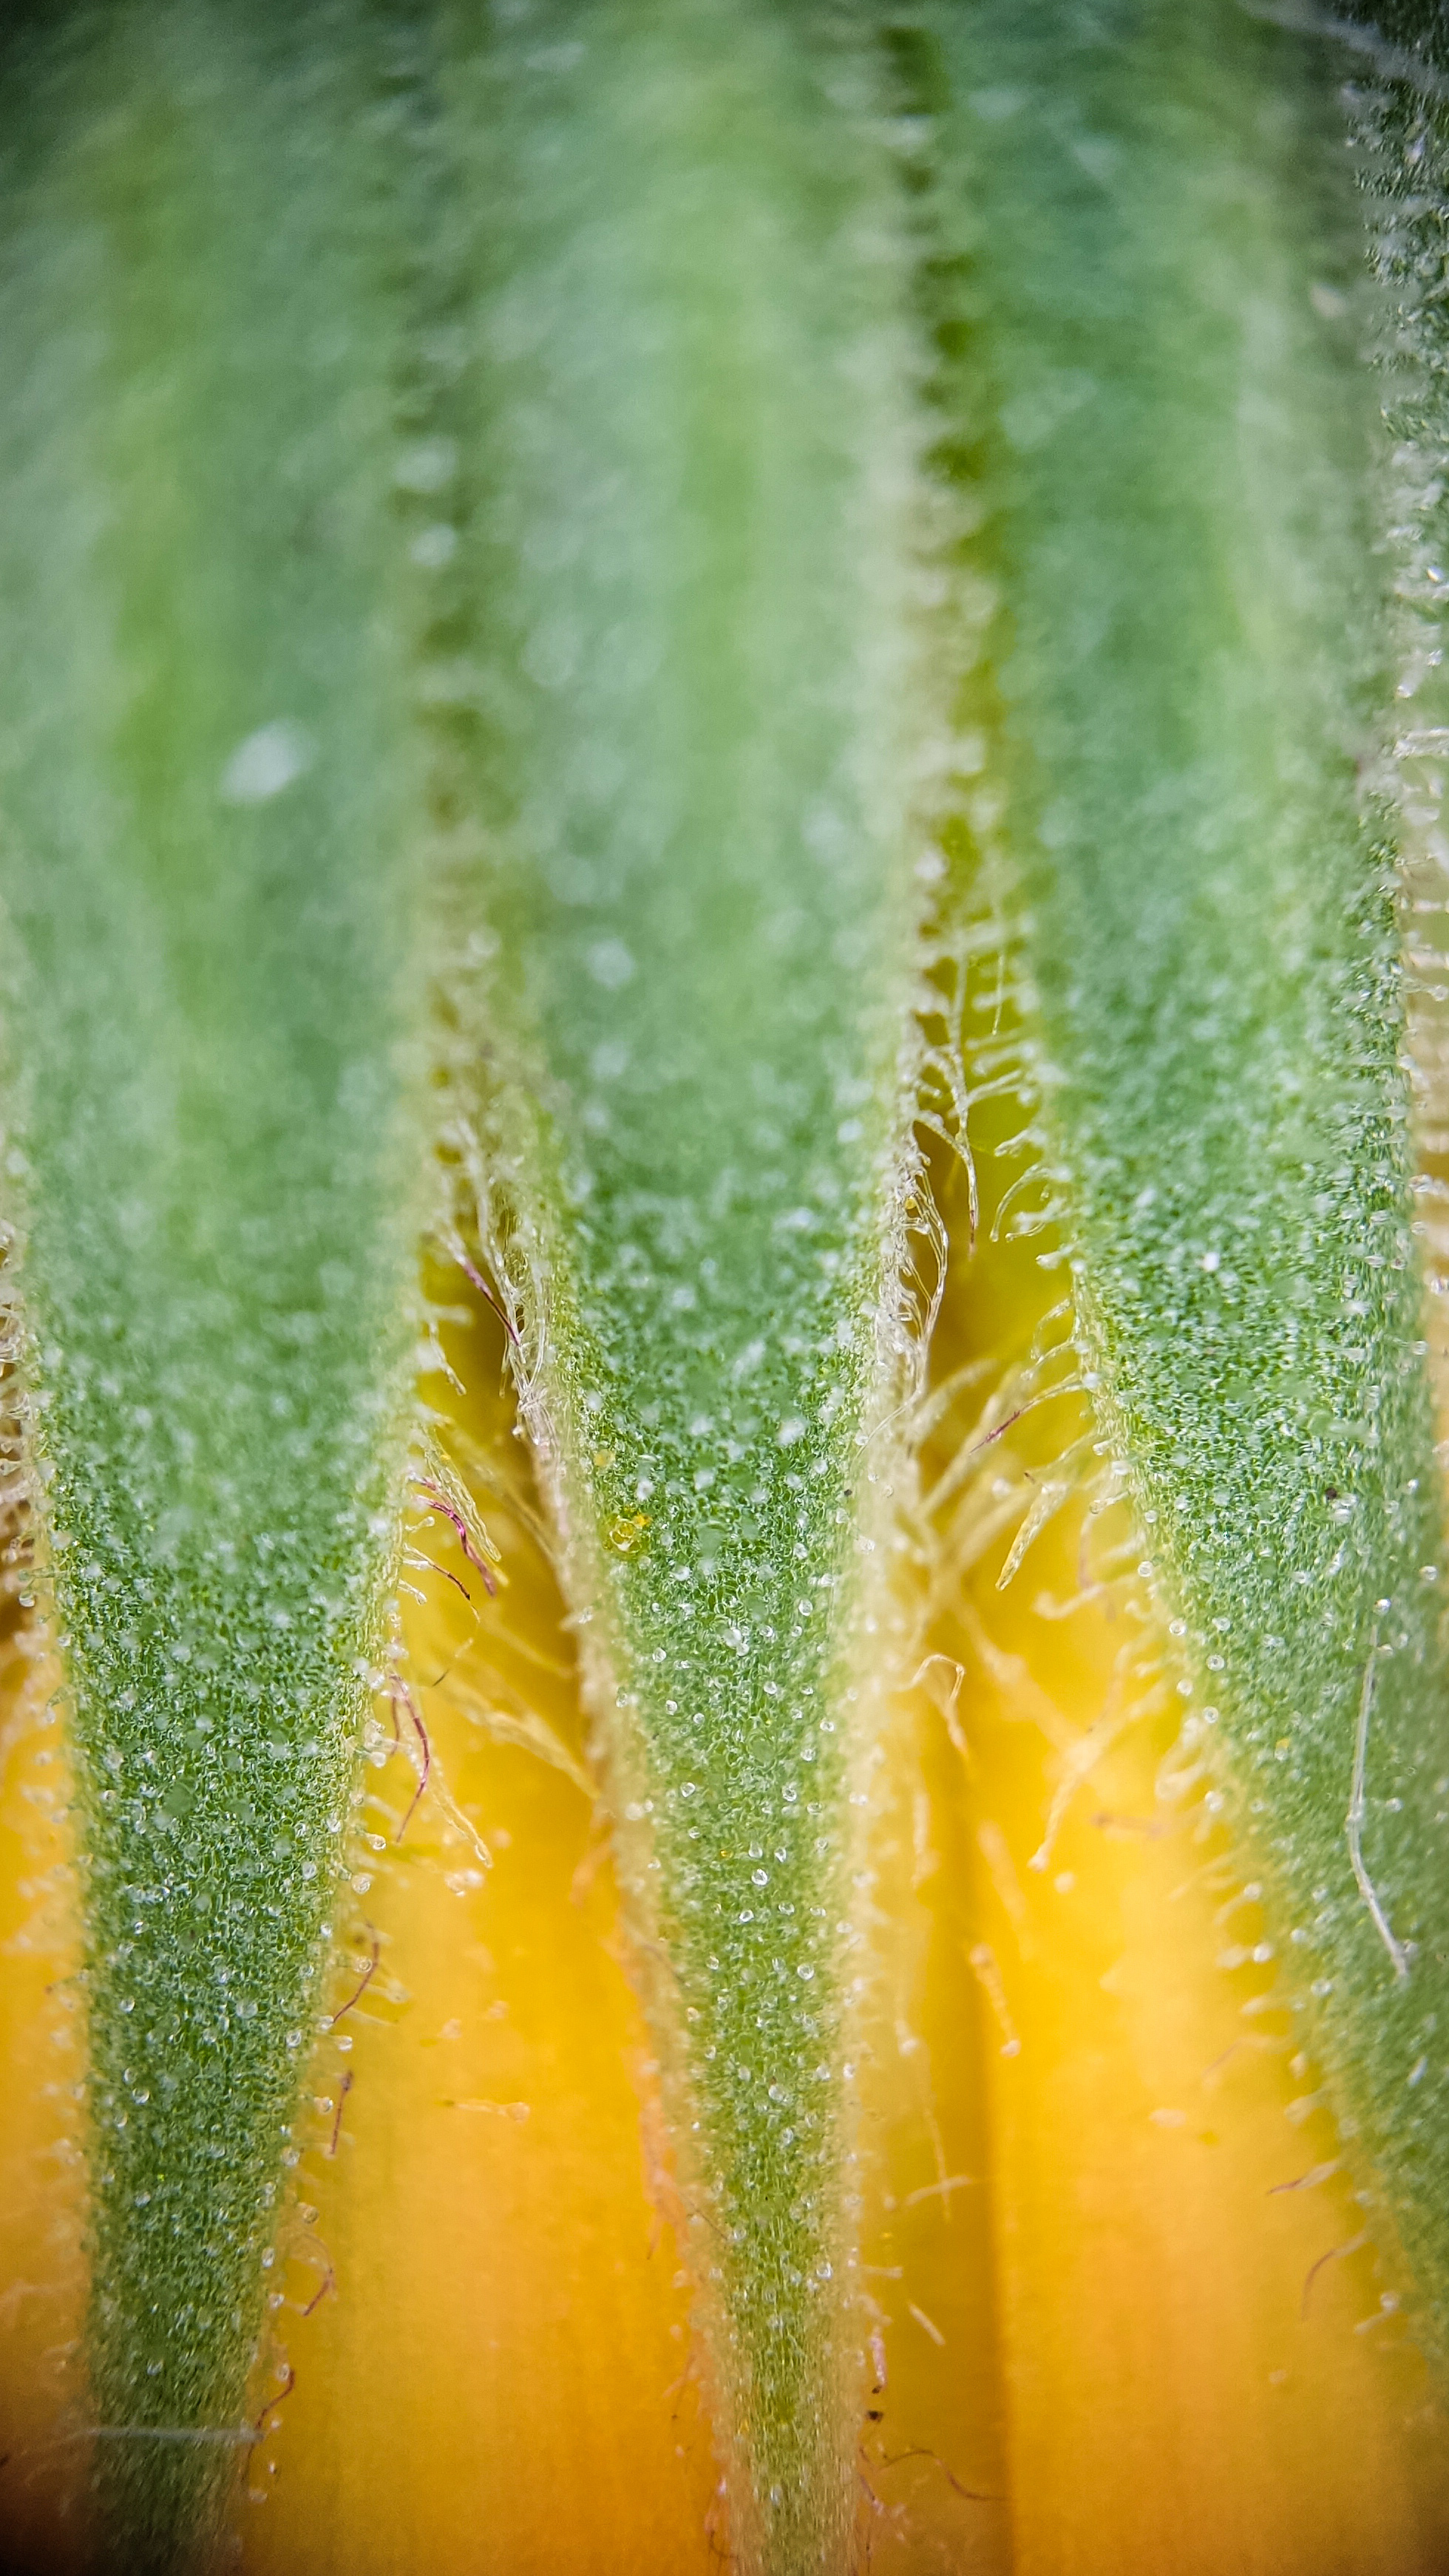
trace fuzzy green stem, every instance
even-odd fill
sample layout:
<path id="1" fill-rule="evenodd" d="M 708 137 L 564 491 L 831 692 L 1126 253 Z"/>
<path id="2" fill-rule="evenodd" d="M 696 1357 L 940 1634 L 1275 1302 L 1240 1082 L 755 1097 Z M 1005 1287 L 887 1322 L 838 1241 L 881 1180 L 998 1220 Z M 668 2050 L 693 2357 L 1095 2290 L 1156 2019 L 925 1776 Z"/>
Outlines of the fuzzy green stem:
<path id="1" fill-rule="evenodd" d="M 911 619 L 912 393 L 894 177 L 872 125 L 873 64 L 853 35 L 823 36 L 793 7 L 615 0 L 586 12 L 562 5 L 457 49 L 444 94 L 476 229 L 458 264 L 483 283 L 455 316 L 466 368 L 437 413 L 463 458 L 467 500 L 436 677 L 437 779 L 467 903 L 481 884 L 496 952 L 479 967 L 488 1025 L 507 1041 L 488 1115 L 496 1147 L 483 1216 L 529 1347 L 529 1414 L 543 1437 L 664 2058 L 729 2477 L 735 2563 L 785 2576 L 842 2566 L 848 2545 L 860 2327 L 849 2311 L 849 1810 L 873 1669 L 861 1625 L 891 1444 L 862 1445 L 902 1361 L 896 1270 L 905 1171 L 916 914 L 906 813 L 913 736 Z"/>
<path id="2" fill-rule="evenodd" d="M 32 1444 L 77 1756 L 91 2054 L 91 2387 L 104 2562 L 136 2575 L 190 2563 L 246 2439 L 240 2411 L 346 1820 L 364 1668 L 379 1653 L 405 1413 L 419 1152 L 408 1153 L 407 681 L 394 556 L 394 215 L 380 158 L 386 55 L 346 9 L 150 0 L 6 39 L 1 580 L 0 866 L 9 1061 L 6 1176 L 20 1218 Z"/>
<path id="3" fill-rule="evenodd" d="M 1362 791 L 1392 700 L 1375 517 L 1374 384 L 1360 362 L 1363 242 L 1332 74 L 1320 51 L 1226 6 L 1191 10 L 1117 0 L 1092 14 L 976 5 L 933 13 L 916 76 L 933 91 L 936 290 L 956 327 L 949 466 L 976 481 L 1012 626 L 996 663 L 1005 706 L 1003 754 L 1037 1027 L 1033 1102 L 1067 1182 L 1081 1349 L 1180 1651 L 1186 1737 L 1269 1880 L 1284 2007 L 1326 2073 L 1391 2261 L 1408 2257 L 1421 2332 L 1442 2354 L 1449 2315 L 1449 1680 L 1440 1625 L 1444 1540 L 1410 1213 L 1404 1002 L 1387 823 Z"/>

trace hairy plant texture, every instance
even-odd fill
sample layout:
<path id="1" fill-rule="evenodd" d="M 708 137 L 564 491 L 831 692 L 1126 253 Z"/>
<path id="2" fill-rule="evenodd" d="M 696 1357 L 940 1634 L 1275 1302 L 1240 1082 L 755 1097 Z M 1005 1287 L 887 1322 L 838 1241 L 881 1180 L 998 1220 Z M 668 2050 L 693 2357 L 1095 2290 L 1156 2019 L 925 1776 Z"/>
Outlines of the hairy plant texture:
<path id="1" fill-rule="evenodd" d="M 1184 1718 L 1168 1790 L 1200 1779 L 1266 1894 L 1285 2007 L 1322 2066 L 1368 2213 L 1429 2350 L 1449 2345 L 1445 2010 L 1449 1903 L 1443 1505 L 1410 1222 L 1410 1086 L 1394 860 L 1426 920 L 1440 910 L 1443 82 L 1406 23 L 1308 39 L 1228 3 L 940 1 L 819 16 L 801 0 L 311 0 L 132 0 L 17 19 L 0 58 L 0 479 L 4 1169 L 15 1229 L 28 1489 L 77 1757 L 90 2038 L 92 2413 L 106 2563 L 172 2570 L 206 2546 L 228 2470 L 264 2429 L 241 2406 L 346 1827 L 360 1708 L 386 1657 L 430 1124 L 416 957 L 444 918 L 442 1110 L 455 1193 L 444 1249 L 497 1308 L 546 1499 L 659 2054 L 736 2564 L 757 2576 L 831 2576 L 849 2562 L 864 2368 L 855 2133 L 868 1780 L 893 1663 L 885 1559 L 912 1547 L 932 1640 L 916 1709 L 941 1765 L 977 1728 L 954 1648 L 1015 1672 L 964 1586 L 1001 1542 L 996 1592 L 1076 1527 L 1085 1593 L 1096 1521 L 1120 1502 L 1141 1534 L 1132 1616 L 1169 1625 L 1169 1658 L 1116 1656 L 1102 1716 L 1062 1756 L 1033 1863 L 1044 1875 L 1074 1795 L 1130 1713 Z M 1023 1158 L 979 1193 L 992 1231 L 1041 1242 L 1063 1296 L 917 1401 L 945 1253 L 915 1130 L 957 1147 L 969 1089 L 977 1152 Z M 453 1713 L 592 1789 L 581 1755 L 529 1705 L 473 1707 L 465 1674 Z M 1437 946 L 1415 950 L 1422 1134 L 1443 1154 Z M 999 1959 L 962 1914 L 949 1936 L 1003 2057 L 1021 2053 Z M 420 1499 L 480 1576 L 469 1498 L 438 1449 Z M 983 1813 L 976 1842 L 994 1885 L 1013 1886 L 1005 1829 Z M 374 1925 L 343 2014 L 383 1993 Z M 1382 757 L 1395 692 L 1416 702 L 1392 772 Z"/>
<path id="2" fill-rule="evenodd" d="M 479 1149 L 459 1132 L 497 1282 L 515 1317 L 528 1417 L 546 1450 L 566 1574 L 665 2048 L 741 2563 L 782 2571 L 839 2565 L 849 2519 L 859 2328 L 849 2314 L 848 2049 L 850 1796 L 868 1723 L 870 1555 L 882 1539 L 875 1478 L 893 1452 L 866 1437 L 905 1391 L 911 1320 L 902 1310 L 916 933 L 907 809 L 912 771 L 912 400 L 893 172 L 871 128 L 870 56 L 793 9 L 623 4 L 581 15 L 566 7 L 458 48 L 441 84 L 484 291 L 457 323 L 475 373 L 438 401 L 476 499 L 451 578 L 475 614 L 436 669 L 438 798 L 453 800 L 457 881 L 490 922 L 477 980 L 496 1047 Z M 468 857 L 467 813 L 482 821 L 483 855 Z M 478 1025 L 462 978 L 462 1029 Z"/>
<path id="3" fill-rule="evenodd" d="M 230 2449 L 345 1802 L 358 1680 L 378 1654 L 414 1192 L 401 1160 L 407 869 L 410 702 L 430 735 L 431 859 L 458 894 L 465 1052 L 478 1033 L 469 958 L 504 1039 L 477 1171 L 485 1236 L 528 1345 L 530 1418 L 547 1436 L 574 1605 L 598 1641 L 590 1661 L 674 2064 L 743 2554 L 780 2569 L 832 2563 L 849 2517 L 853 2398 L 846 2042 L 849 1810 L 875 1476 L 862 1439 L 906 1387 L 916 911 L 910 880 L 912 399 L 891 171 L 874 134 L 867 50 L 788 11 L 620 6 L 511 33 L 478 9 L 245 15 L 158 4 L 76 18 L 17 58 L 35 128 L 10 177 L 8 297 L 23 387 L 8 411 L 10 671 L 4 884 L 15 939 L 11 1031 L 36 1445 L 81 1761 L 91 1966 L 96 2408 L 108 2521 L 136 2562 L 176 2556 Z M 390 477 L 431 607 L 420 671 L 409 674 L 382 499 Z"/>
<path id="4" fill-rule="evenodd" d="M 1333 93 L 1317 55 L 1227 9 L 1183 14 L 1126 4 L 1092 20 L 972 7 L 930 18 L 909 68 L 939 120 L 924 184 L 949 425 L 946 466 L 978 470 L 1012 629 L 994 665 L 1014 860 L 1018 990 L 1032 1031 L 1016 1067 L 1050 1217 L 1065 1224 L 1083 1373 L 1179 1649 L 1185 1748 L 1211 1768 L 1246 1848 L 1266 1864 L 1286 1995 L 1322 2061 L 1379 2230 L 1412 2272 L 1419 2330 L 1443 2353 L 1449 2285 L 1441 2140 L 1449 2072 L 1440 2026 L 1449 1964 L 1449 1758 L 1440 1616 L 1442 1508 L 1410 1228 L 1405 1023 L 1388 818 L 1366 790 L 1392 694 L 1375 550 L 1372 388 L 1353 345 L 1363 243 Z"/>
<path id="5" fill-rule="evenodd" d="M 92 2387 L 105 2561 L 137 2571 L 181 2562 L 248 2433 L 239 2412 L 340 1849 L 364 1670 L 379 1649 L 405 1410 L 417 1157 L 404 1161 L 407 957 L 404 690 L 387 499 L 393 468 L 388 202 L 374 144 L 379 66 L 355 43 L 346 10 L 230 9 L 158 5 L 72 14 L 46 41 L 7 40 L 0 302 L 9 360 L 0 423 L 4 486 L 0 890 L 5 909 L 6 1189 L 19 1223 L 35 1497 L 79 1767 L 90 2043 Z"/>

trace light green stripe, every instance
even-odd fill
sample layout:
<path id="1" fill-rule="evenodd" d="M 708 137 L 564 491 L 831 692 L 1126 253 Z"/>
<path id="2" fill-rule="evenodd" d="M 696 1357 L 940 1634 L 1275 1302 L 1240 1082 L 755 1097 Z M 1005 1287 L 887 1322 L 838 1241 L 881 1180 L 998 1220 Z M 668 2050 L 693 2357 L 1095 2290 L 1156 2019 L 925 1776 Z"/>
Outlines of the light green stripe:
<path id="1" fill-rule="evenodd" d="M 1192 10 L 1117 0 L 1086 23 L 1066 8 L 965 7 L 931 13 L 940 235 L 965 263 L 939 290 L 957 316 L 956 436 L 993 514 L 983 544 L 1009 605 L 998 672 L 1049 1123 L 1069 1174 L 1084 1356 L 1101 1373 L 1101 1414 L 1142 1515 L 1164 1606 L 1178 1616 L 1200 1748 L 1217 1745 L 1246 1863 L 1267 1861 L 1283 1998 L 1302 2041 L 1319 2055 L 1391 2250 L 1396 2230 L 1416 2276 L 1420 2330 L 1442 2351 L 1449 2286 L 1449 1697 L 1439 1618 L 1444 1539 L 1409 1217 L 1403 1002 L 1388 829 L 1357 781 L 1392 717 L 1375 512 L 1375 387 L 1360 363 L 1363 246 L 1330 61 L 1225 5 Z"/>
<path id="2" fill-rule="evenodd" d="M 481 988 L 507 1047 L 498 1130 L 524 1161 L 508 1188 L 548 1280 L 544 1377 L 572 1585 L 623 1821 L 624 1866 L 659 1965 L 656 2001 L 718 2374 L 734 2549 L 778 2574 L 843 2564 L 851 2512 L 857 2322 L 842 2305 L 853 2231 L 845 2200 L 848 1796 L 872 1657 L 860 1652 L 858 1532 L 872 1497 L 860 1435 L 885 1383 L 876 1330 L 889 1283 L 915 921 L 905 807 L 920 711 L 908 617 L 912 402 L 895 180 L 872 124 L 874 63 L 850 32 L 832 41 L 792 7 L 627 1 L 546 10 L 478 45 L 465 12 L 450 102 L 482 291 L 460 322 L 476 373 L 450 400 L 475 509 L 456 580 L 477 621 L 453 631 L 437 671 L 439 768 L 487 825 L 482 891 L 499 947 Z"/>
<path id="3" fill-rule="evenodd" d="M 404 1154 L 410 1015 L 406 617 L 393 562 L 396 187 L 384 147 L 381 41 L 344 9 L 156 3 L 73 17 L 50 43 L 12 44 L 3 72 L 7 174 L 0 206 L 0 479 L 0 897 L 4 900 L 9 1170 L 19 1184 L 36 1433 L 79 1760 L 91 2043 L 94 2420 L 137 2437 L 100 2446 L 106 2561 L 136 2571 L 180 2564 L 232 2451 L 172 2434 L 235 2427 L 261 2303 L 260 2251 L 273 2221 L 347 1807 L 360 1693 L 354 1659 L 376 1653 L 400 1458 L 419 1153 Z"/>

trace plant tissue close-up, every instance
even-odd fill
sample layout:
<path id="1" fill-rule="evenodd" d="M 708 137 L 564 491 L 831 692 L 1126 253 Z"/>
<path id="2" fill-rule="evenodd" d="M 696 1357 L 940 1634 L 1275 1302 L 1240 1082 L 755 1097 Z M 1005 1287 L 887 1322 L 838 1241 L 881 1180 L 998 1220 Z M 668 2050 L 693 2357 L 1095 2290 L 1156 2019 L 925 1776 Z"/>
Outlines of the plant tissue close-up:
<path id="1" fill-rule="evenodd" d="M 0 2572 L 31 2576 L 1444 2576 L 1449 2532 L 1449 5 L 1423 0 L 6 0 L 0 71 Z"/>

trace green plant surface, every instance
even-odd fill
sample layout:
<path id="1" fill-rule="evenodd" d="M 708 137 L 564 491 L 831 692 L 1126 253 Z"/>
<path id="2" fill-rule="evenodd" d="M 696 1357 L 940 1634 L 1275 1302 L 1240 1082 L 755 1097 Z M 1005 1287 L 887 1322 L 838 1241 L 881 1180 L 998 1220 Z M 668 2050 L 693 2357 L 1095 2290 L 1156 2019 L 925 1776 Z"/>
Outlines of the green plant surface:
<path id="1" fill-rule="evenodd" d="M 462 903 L 483 905 L 492 953 L 459 980 L 462 1027 L 488 1031 L 482 1229 L 518 1324 L 527 1414 L 548 1455 L 562 1550 L 661 2042 L 712 2362 L 737 2564 L 778 2572 L 841 2566 L 848 2543 L 861 2327 L 851 2312 L 849 2038 L 851 1801 L 870 1724 L 869 1575 L 892 1444 L 862 1439 L 900 1394 L 910 1338 L 899 1272 L 908 1181 L 918 900 L 907 808 L 924 706 L 912 620 L 914 400 L 894 172 L 877 132 L 874 60 L 850 28 L 832 38 L 791 7 L 620 4 L 535 11 L 514 31 L 460 12 L 440 117 L 475 230 L 457 244 L 456 370 L 436 417 L 461 458 L 459 552 L 439 583 L 434 795 L 449 824 Z"/>
<path id="2" fill-rule="evenodd" d="M 979 552 L 1007 602 L 993 641 L 1025 1005 L 1034 1031 L 1023 1072 L 1027 1127 L 1065 1229 L 1086 1378 L 1178 1652 L 1185 1748 L 1238 1828 L 1245 1875 L 1265 1884 L 1278 1992 L 1298 2040 L 1321 2064 L 1376 2232 L 1409 2269 L 1417 2328 L 1442 2358 L 1448 2322 L 1449 1697 L 1441 1625 L 1443 1516 L 1410 1216 L 1410 1108 L 1390 810 L 1372 785 L 1394 712 L 1375 381 L 1358 354 L 1370 324 L 1362 226 L 1336 88 L 1344 58 L 1222 6 L 1186 12 L 1118 0 L 1093 14 L 974 5 L 928 13 L 902 58 L 923 110 L 922 199 L 946 423 L 940 460 L 981 495 Z"/>
<path id="3" fill-rule="evenodd" d="M 17 20 L 1 62 L 0 818 L 5 1114 L 36 1526 L 73 1722 L 91 2042 L 91 2391 L 105 2563 L 170 2571 L 199 2553 L 248 2428 L 241 2414 L 370 1677 L 385 1658 L 430 1136 L 418 961 L 435 907 L 448 923 L 448 1111 L 466 1259 L 490 1262 L 549 1496 L 659 2049 L 738 2566 L 749 2576 L 833 2576 L 849 2553 L 861 2374 L 852 2157 L 859 1818 L 891 1647 L 885 1566 L 941 1242 L 918 1172 L 917 1111 L 957 1124 L 962 1080 L 917 1027 L 941 778 L 969 821 L 1004 801 L 1015 891 L 1002 929 L 1029 1149 L 1065 1230 L 1082 1369 L 1174 1643 L 1186 1757 L 1266 1890 L 1288 2026 L 1316 2056 L 1425 2340 L 1446 2337 L 1449 1900 L 1443 1513 L 1410 1223 L 1410 1111 L 1390 807 L 1379 785 L 1406 617 L 1430 672 L 1438 384 L 1439 128 L 1394 61 L 1355 38 L 1374 289 L 1330 48 L 1229 6 L 943 0 L 822 20 L 794 0 L 535 0 L 531 7 L 134 0 Z M 1361 340 L 1409 348 L 1393 435 L 1427 473 L 1406 539 Z M 968 1071 L 999 1088 L 1004 1058 L 968 1035 Z"/>
<path id="4" fill-rule="evenodd" d="M 103 2563 L 139 2572 L 186 2564 L 247 2435 L 240 2413 L 342 1843 L 366 1670 L 382 1652 L 416 1315 L 409 1285 L 419 1215 L 410 922 L 406 622 L 394 557 L 395 214 L 383 164 L 386 57 L 349 9 L 153 0 L 10 32 L 3 66 L 0 301 L 8 366 L 1 403 L 0 898 L 4 904 L 6 1191 L 19 1227 L 27 1392 L 45 1573 L 73 1723 L 90 2039 L 92 2325 L 89 2365 Z"/>

